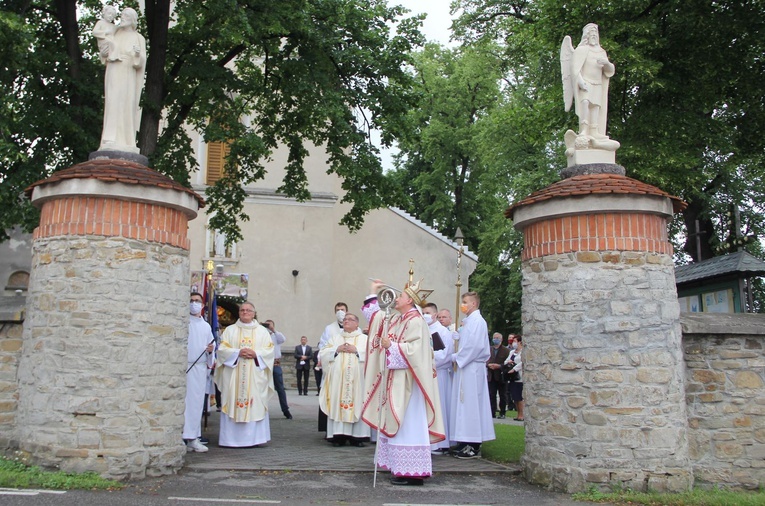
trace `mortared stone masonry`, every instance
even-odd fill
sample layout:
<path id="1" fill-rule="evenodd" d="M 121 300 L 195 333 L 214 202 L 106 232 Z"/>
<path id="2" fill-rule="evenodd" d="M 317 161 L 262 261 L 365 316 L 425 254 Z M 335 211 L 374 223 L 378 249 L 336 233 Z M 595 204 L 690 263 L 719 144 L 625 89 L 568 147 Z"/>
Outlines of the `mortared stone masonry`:
<path id="1" fill-rule="evenodd" d="M 15 444 L 28 460 L 67 471 L 94 471 L 106 477 L 125 479 L 173 473 L 181 467 L 186 450 L 180 437 L 184 411 L 189 272 L 187 225 L 204 203 L 199 195 L 139 163 L 116 159 L 98 159 L 75 165 L 29 187 L 26 193 L 41 211 L 40 226 L 34 231 L 32 267 L 19 368 Z"/>
<path id="2" fill-rule="evenodd" d="M 681 331 L 671 247 L 667 234 L 668 220 L 686 204 L 656 188 L 625 176 L 622 167 L 615 165 L 611 171 L 588 172 L 586 165 L 566 178 L 512 205 L 505 213 L 524 236 L 522 259 L 523 290 L 522 317 L 524 340 L 524 396 L 526 400 L 526 452 L 522 461 L 525 476 L 532 482 L 567 492 L 582 491 L 594 486 L 606 489 L 617 486 L 638 490 L 683 491 L 693 486 L 693 474 L 689 454 Z"/>

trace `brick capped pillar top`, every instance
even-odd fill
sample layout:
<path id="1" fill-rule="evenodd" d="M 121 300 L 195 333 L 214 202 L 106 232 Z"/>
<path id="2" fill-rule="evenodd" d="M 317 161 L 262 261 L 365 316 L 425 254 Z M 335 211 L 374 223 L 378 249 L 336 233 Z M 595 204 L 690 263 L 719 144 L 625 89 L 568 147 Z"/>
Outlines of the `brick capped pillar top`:
<path id="1" fill-rule="evenodd" d="M 101 159 L 85 162 L 55 173 L 51 177 L 33 184 L 25 190 L 34 205 L 41 209 L 40 225 L 34 230 L 34 239 L 67 235 L 94 235 L 142 240 L 171 245 L 188 250 L 190 245 L 187 235 L 188 221 L 196 217 L 198 209 L 204 206 L 204 201 L 198 194 L 163 175 L 136 162 L 112 159 Z"/>
<path id="2" fill-rule="evenodd" d="M 626 251 L 645 252 L 672 255 L 672 248 L 667 235 L 667 222 L 673 214 L 685 208 L 685 202 L 652 186 L 619 174 L 607 173 L 577 175 L 555 183 L 510 206 L 505 212 L 505 216 L 513 220 L 516 228 L 523 231 L 524 239 L 523 260 L 558 254 L 586 251 Z"/>

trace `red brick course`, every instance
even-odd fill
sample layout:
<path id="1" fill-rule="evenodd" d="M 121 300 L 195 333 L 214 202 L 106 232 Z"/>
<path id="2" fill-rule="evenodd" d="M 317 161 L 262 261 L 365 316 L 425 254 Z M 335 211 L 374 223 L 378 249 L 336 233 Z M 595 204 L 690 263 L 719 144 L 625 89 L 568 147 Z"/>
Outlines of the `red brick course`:
<path id="1" fill-rule="evenodd" d="M 672 255 L 673 249 L 668 239 L 666 218 L 646 212 L 629 212 L 596 211 L 573 216 L 553 217 L 530 224 L 523 229 L 524 239 L 523 260 L 581 251 L 633 251 Z M 510 206 L 504 213 L 510 219 L 516 209 L 548 200 L 591 195 L 618 194 L 627 200 L 630 195 L 652 195 L 669 198 L 672 202 L 674 211 L 679 213 L 688 205 L 682 200 L 645 183 L 618 174 L 596 174 L 576 176 L 562 180 Z"/>
<path id="2" fill-rule="evenodd" d="M 671 255 L 673 250 L 668 238 L 665 217 L 644 213 L 596 213 L 554 218 L 533 223 L 524 229 L 524 247 L 521 259 L 526 260 L 543 256 L 582 251 L 637 251 Z"/>
<path id="3" fill-rule="evenodd" d="M 40 222 L 33 235 L 34 239 L 64 235 L 94 235 L 125 238 L 167 244 L 189 250 L 190 246 L 188 236 L 188 217 L 184 212 L 155 203 L 145 203 L 125 200 L 104 196 L 84 196 L 64 196 L 46 201 L 42 204 Z M 55 173 L 48 179 L 36 182 L 24 191 L 31 198 L 33 189 L 38 186 L 50 184 L 70 179 L 97 179 L 103 181 L 166 188 L 190 194 L 199 202 L 200 209 L 205 201 L 197 194 L 157 172 L 135 163 L 118 160 L 92 160 Z"/>

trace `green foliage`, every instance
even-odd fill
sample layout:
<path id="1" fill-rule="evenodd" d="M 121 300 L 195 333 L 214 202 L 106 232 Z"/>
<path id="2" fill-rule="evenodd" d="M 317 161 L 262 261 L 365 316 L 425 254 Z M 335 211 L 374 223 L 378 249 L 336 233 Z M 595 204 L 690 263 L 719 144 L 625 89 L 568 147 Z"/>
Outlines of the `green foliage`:
<path id="1" fill-rule="evenodd" d="M 479 291 L 482 297 L 481 310 L 491 329 L 505 333 L 520 329 L 520 287 L 519 266 L 514 263 L 508 245 L 520 245 L 510 223 L 501 215 L 510 200 L 510 192 L 506 182 L 507 171 L 513 171 L 509 164 L 496 163 L 496 146 L 497 128 L 508 106 L 503 89 L 503 77 L 507 72 L 498 46 L 492 42 L 454 49 L 446 49 L 431 43 L 413 57 L 414 94 L 419 101 L 396 127 L 400 152 L 396 170 L 387 175 L 399 191 L 396 204 L 448 237 L 453 237 L 458 226 L 464 232 L 467 246 L 479 255 L 480 263 L 471 277 L 470 288 Z M 508 150 L 513 150 L 525 141 L 520 139 Z"/>
<path id="2" fill-rule="evenodd" d="M 92 472 L 84 473 L 71 473 L 42 471 L 38 466 L 28 466 L 19 461 L 0 457 L 0 487 L 13 488 L 39 488 L 65 490 L 80 489 L 90 490 L 97 489 L 105 489 L 110 490 L 125 487 L 122 483 L 112 480 L 107 480 Z"/>
<path id="3" fill-rule="evenodd" d="M 521 458 L 525 451 L 525 430 L 523 425 L 513 425 L 496 423 L 494 426 L 496 438 L 495 440 L 484 442 L 481 446 L 481 453 L 483 457 L 489 460 L 502 463 L 519 463 Z"/>
<path id="4" fill-rule="evenodd" d="M 572 499 L 579 501 L 588 501 L 600 503 L 619 504 L 635 504 L 651 506 L 760 506 L 765 504 L 765 491 L 761 490 L 749 492 L 724 490 L 716 488 L 711 490 L 696 489 L 686 493 L 665 493 L 649 492 L 645 493 L 628 490 L 619 490 L 611 492 L 602 492 L 593 486 L 589 491 L 572 495 Z"/>
<path id="5" fill-rule="evenodd" d="M 569 34 L 577 41 L 583 25 L 593 21 L 601 26 L 601 42 L 618 70 L 611 82 L 609 108 L 609 133 L 623 144 L 616 157 L 630 175 L 683 198 L 690 204 L 678 224 L 692 232 L 698 219 L 704 236 L 702 258 L 712 258 L 728 233 L 724 218 L 731 204 L 741 207 L 743 233 L 764 237 L 765 215 L 762 205 L 765 189 L 765 141 L 760 133 L 765 125 L 765 85 L 757 76 L 763 73 L 765 42 L 758 35 L 765 27 L 765 2 L 690 2 L 679 8 L 675 2 L 622 1 L 596 4 L 563 4 L 555 0 L 512 2 L 508 0 L 459 0 L 452 3 L 453 11 L 462 10 L 455 27 L 455 34 L 470 45 L 488 39 L 503 46 L 514 84 L 512 102 L 542 101 L 543 115 L 537 110 L 527 118 L 533 129 L 548 139 L 541 142 L 554 149 L 562 133 L 560 125 L 574 126 L 575 116 L 563 112 L 558 53 L 563 36 Z M 538 188 L 544 185 L 549 168 L 539 166 Z M 685 252 L 696 257 L 693 239 L 685 244 Z M 555 112 L 546 108 L 554 104 Z"/>
<path id="6" fill-rule="evenodd" d="M 369 128 L 386 128 L 413 105 L 409 94 L 411 77 L 402 70 L 411 50 L 422 42 L 418 18 L 403 19 L 405 11 L 380 0 L 245 0 L 173 1 L 174 22 L 170 27 L 163 15 L 169 12 L 169 0 L 147 2 L 147 19 L 141 21 L 149 50 L 139 146 L 155 168 L 187 186 L 196 163 L 188 129 L 189 125 L 208 141 L 231 141 L 231 150 L 225 174 L 208 196 L 209 211 L 217 213 L 211 224 L 232 242 L 241 238 L 237 222 L 248 219 L 243 212 L 244 192 L 241 186 L 263 178 L 268 157 L 279 144 L 287 147 L 289 153 L 280 192 L 303 201 L 310 197 L 303 164 L 311 144 L 325 148 L 329 159 L 327 171 L 343 177 L 344 201 L 353 204 L 342 222 L 353 230 L 360 226 L 367 211 L 386 204 L 392 189 L 384 177 L 377 152 L 368 139 Z M 22 223 L 29 229 L 36 223 L 36 214 L 20 194 L 25 187 L 59 169 L 87 159 L 87 153 L 98 148 L 101 127 L 103 72 L 90 31 L 102 2 L 61 1 L 53 11 L 46 0 L 9 3 L 0 12 L 4 60 L 0 105 L 13 112 L 0 118 L 0 205 L 14 211 L 1 217 L 0 230 Z M 389 133 L 383 134 L 384 143 L 392 141 Z"/>

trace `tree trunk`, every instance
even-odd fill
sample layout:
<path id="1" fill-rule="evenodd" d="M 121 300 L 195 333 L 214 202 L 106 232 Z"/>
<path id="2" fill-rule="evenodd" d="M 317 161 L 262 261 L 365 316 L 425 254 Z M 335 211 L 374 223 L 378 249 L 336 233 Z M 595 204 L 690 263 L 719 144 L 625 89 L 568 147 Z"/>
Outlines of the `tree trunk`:
<path id="1" fill-rule="evenodd" d="M 715 257 L 715 253 L 712 247 L 711 242 L 716 236 L 714 225 L 706 213 L 707 210 L 699 200 L 689 203 L 688 207 L 683 211 L 683 218 L 686 226 L 687 234 L 687 238 L 683 250 L 693 258 L 694 262 L 698 262 Z M 699 230 L 700 236 L 699 241 L 700 245 L 697 249 L 696 222 L 697 219 L 699 223 Z"/>
<path id="2" fill-rule="evenodd" d="M 76 14 L 77 3 L 76 0 L 55 0 L 56 17 L 60 24 L 65 43 L 66 53 L 69 59 L 68 73 L 71 80 L 68 91 L 69 97 L 70 113 L 77 124 L 82 125 L 82 116 L 81 109 L 83 101 L 82 96 L 79 91 L 78 81 L 80 80 L 82 67 L 82 54 L 78 39 L 79 33 Z"/>
<path id="3" fill-rule="evenodd" d="M 138 141 L 138 145 L 142 154 L 149 157 L 153 155 L 156 149 L 159 135 L 159 127 L 162 111 L 162 104 L 165 88 L 165 66 L 167 50 L 170 10 L 170 0 L 147 0 L 145 9 L 147 22 L 149 47 L 149 54 L 147 60 L 146 79 L 142 103 L 142 115 Z"/>

